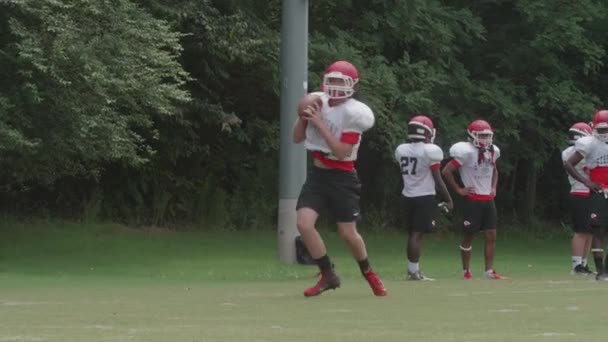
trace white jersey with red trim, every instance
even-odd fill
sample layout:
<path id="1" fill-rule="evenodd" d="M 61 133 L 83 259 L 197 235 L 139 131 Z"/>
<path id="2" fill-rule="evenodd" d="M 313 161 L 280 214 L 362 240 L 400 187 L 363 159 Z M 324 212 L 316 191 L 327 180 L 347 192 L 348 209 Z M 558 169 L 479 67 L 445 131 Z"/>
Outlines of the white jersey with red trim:
<path id="1" fill-rule="evenodd" d="M 584 185 L 584 183 L 580 182 L 574 178 L 568 174 L 568 179 L 571 186 L 570 194 L 589 194 L 590 191 L 589 188 Z M 588 175 L 587 171 L 586 162 L 584 158 L 583 160 L 574 167 L 583 176 L 588 179 Z M 570 146 L 562 152 L 562 161 L 564 162 L 568 160 L 576 151 L 575 146 Z"/>
<path id="2" fill-rule="evenodd" d="M 352 133 L 359 134 L 359 138 L 354 145 L 351 154 L 341 161 L 356 161 L 361 139 L 360 134 L 374 126 L 375 119 L 372 110 L 365 104 L 357 100 L 350 98 L 339 105 L 332 107 L 328 105 L 329 96 L 321 92 L 312 93 L 321 97 L 323 104 L 320 112 L 326 124 L 334 136 L 339 139 L 346 133 Z M 308 124 L 306 130 L 305 148 L 309 150 L 322 152 L 327 155 L 324 157 L 331 160 L 338 160 L 333 154 L 329 146 L 318 130 L 314 125 Z"/>
<path id="3" fill-rule="evenodd" d="M 586 136 L 579 139 L 575 142 L 575 150 L 581 154 L 585 159 L 585 163 L 589 171 L 589 176 L 590 180 L 601 185 L 604 188 L 608 188 L 608 144 L 605 143 L 593 136 Z"/>
<path id="4" fill-rule="evenodd" d="M 473 188 L 473 192 L 470 197 L 475 197 L 475 195 L 488 196 L 492 194 L 492 179 L 497 159 L 500 157 L 500 150 L 496 145 L 492 145 L 492 148 L 483 152 L 483 156 L 480 155 L 480 149 L 469 142 L 460 142 L 453 145 L 450 149 L 450 155 L 453 159 L 453 163 L 459 168 L 459 172 L 464 186 Z"/>
<path id="5" fill-rule="evenodd" d="M 436 194 L 435 183 L 432 173 L 432 169 L 440 169 L 440 163 L 443 159 L 443 152 L 440 147 L 435 144 L 421 142 L 409 143 L 399 145 L 395 152 L 395 157 L 400 166 L 404 186 L 401 194 L 406 197 L 418 197 Z"/>

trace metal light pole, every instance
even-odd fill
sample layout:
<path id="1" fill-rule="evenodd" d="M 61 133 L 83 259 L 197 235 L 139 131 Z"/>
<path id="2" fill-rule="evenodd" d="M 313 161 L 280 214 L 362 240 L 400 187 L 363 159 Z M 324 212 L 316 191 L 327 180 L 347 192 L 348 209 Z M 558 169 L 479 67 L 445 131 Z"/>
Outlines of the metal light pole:
<path id="1" fill-rule="evenodd" d="M 308 74 L 307 70 L 308 56 L 308 0 L 283 0 L 282 7 L 281 52 L 280 141 L 279 200 L 278 225 L 278 251 L 279 259 L 285 263 L 296 263 L 295 238 L 299 235 L 297 230 L 295 209 L 300 189 L 306 178 L 306 151 L 302 145 L 297 145 L 292 142 L 292 129 L 297 117 L 296 109 L 299 100 L 307 91 L 307 84 Z"/>

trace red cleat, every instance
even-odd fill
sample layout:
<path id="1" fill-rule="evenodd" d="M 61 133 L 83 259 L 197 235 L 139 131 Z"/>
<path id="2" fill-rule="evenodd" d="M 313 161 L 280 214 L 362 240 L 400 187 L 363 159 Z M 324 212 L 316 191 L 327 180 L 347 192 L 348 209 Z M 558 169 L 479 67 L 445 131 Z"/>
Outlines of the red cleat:
<path id="1" fill-rule="evenodd" d="M 306 297 L 318 296 L 323 292 L 327 290 L 339 288 L 340 286 L 340 280 L 336 274 L 332 270 L 321 274 L 318 281 L 316 285 L 312 287 L 305 290 L 303 295 Z"/>
<path id="2" fill-rule="evenodd" d="M 472 279 L 472 275 L 469 270 L 466 270 L 464 273 L 464 280 L 470 280 Z"/>
<path id="3" fill-rule="evenodd" d="M 379 296 L 385 296 L 387 295 L 387 291 L 385 288 L 383 283 L 379 277 L 373 270 L 369 270 L 363 274 L 365 278 L 368 282 L 373 291 L 374 295 Z"/>

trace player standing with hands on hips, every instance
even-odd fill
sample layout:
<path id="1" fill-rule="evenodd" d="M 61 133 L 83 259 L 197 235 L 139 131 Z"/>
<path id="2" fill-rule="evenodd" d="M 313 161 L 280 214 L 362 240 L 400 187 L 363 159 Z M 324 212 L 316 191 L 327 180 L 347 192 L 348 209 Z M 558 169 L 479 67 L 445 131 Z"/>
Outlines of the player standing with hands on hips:
<path id="1" fill-rule="evenodd" d="M 598 273 L 595 279 L 603 281 L 608 280 L 608 274 L 605 269 L 608 259 L 604 262 L 603 257 L 603 238 L 608 227 L 608 110 L 599 110 L 594 114 L 592 129 L 592 136 L 582 137 L 575 142 L 575 148 L 576 152 L 570 156 L 564 164 L 567 172 L 574 178 L 589 188 L 591 192 L 591 211 L 590 215 L 591 225 L 594 237 L 592 244 L 592 250 L 596 267 Z M 589 171 L 589 179 L 578 171 L 576 167 L 584 158 L 585 165 Z"/>
<path id="2" fill-rule="evenodd" d="M 502 280 L 507 278 L 498 274 L 494 269 L 493 265 L 495 254 L 497 230 L 497 211 L 494 201 L 498 177 L 496 163 L 500 155 L 500 150 L 493 142 L 493 130 L 489 123 L 483 120 L 475 120 L 467 127 L 468 141 L 455 143 L 450 149 L 451 162 L 446 165 L 442 172 L 447 182 L 452 189 L 464 198 L 463 205 L 463 228 L 464 236 L 460 246 L 464 280 L 473 279 L 470 270 L 470 262 L 472 247 L 472 242 L 477 232 L 483 231 L 485 239 L 485 268 L 484 279 Z M 455 178 L 455 173 L 459 173 L 464 187 L 459 186 Z"/>
<path id="3" fill-rule="evenodd" d="M 316 285 L 303 291 L 306 297 L 316 296 L 329 289 L 337 289 L 340 285 L 340 280 L 334 270 L 323 241 L 315 226 L 320 213 L 326 209 L 336 221 L 339 235 L 349 246 L 352 254 L 359 266 L 362 274 L 376 296 L 385 296 L 387 292 L 381 280 L 370 266 L 365 243 L 357 230 L 356 223 L 360 215 L 359 201 L 361 186 L 355 167 L 355 163 L 363 132 L 371 128 L 374 124 L 375 119 L 372 111 L 368 106 L 352 97 L 355 91 L 355 86 L 359 79 L 358 71 L 350 62 L 338 61 L 329 66 L 323 78 L 322 92 L 308 94 L 301 99 L 298 108 L 299 117 L 293 129 L 293 142 L 298 143 L 304 142 L 306 149 L 312 152 L 313 166 L 308 172 L 306 181 L 301 190 L 297 205 L 297 226 L 304 244 L 320 269 L 320 277 Z"/>
<path id="4" fill-rule="evenodd" d="M 571 241 L 571 270 L 572 274 L 585 275 L 589 275 L 594 273 L 588 268 L 587 261 L 587 256 L 591 247 L 592 237 L 592 229 L 590 225 L 590 190 L 584 183 L 580 182 L 568 174 L 568 179 L 571 186 L 570 195 L 570 202 L 574 234 Z M 576 141 L 592 134 L 592 128 L 587 124 L 583 122 L 579 122 L 572 125 L 568 132 L 569 137 L 568 141 L 569 147 L 562 152 L 562 160 L 565 164 L 572 155 L 576 152 L 575 145 Z M 583 177 L 588 178 L 587 170 L 584 160 L 576 164 L 576 169 Z"/>

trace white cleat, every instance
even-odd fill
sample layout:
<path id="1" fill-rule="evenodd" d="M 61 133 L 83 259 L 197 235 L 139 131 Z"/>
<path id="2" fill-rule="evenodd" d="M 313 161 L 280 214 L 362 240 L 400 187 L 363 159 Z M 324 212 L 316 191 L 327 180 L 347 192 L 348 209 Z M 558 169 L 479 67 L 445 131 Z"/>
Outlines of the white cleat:
<path id="1" fill-rule="evenodd" d="M 408 272 L 406 280 L 417 281 L 434 281 L 435 279 L 427 277 L 423 273 L 419 271 L 414 273 Z"/>
<path id="2" fill-rule="evenodd" d="M 492 271 L 486 271 L 483 276 L 484 279 L 491 280 L 506 280 L 509 278 L 498 274 L 495 270 L 490 270 Z"/>

